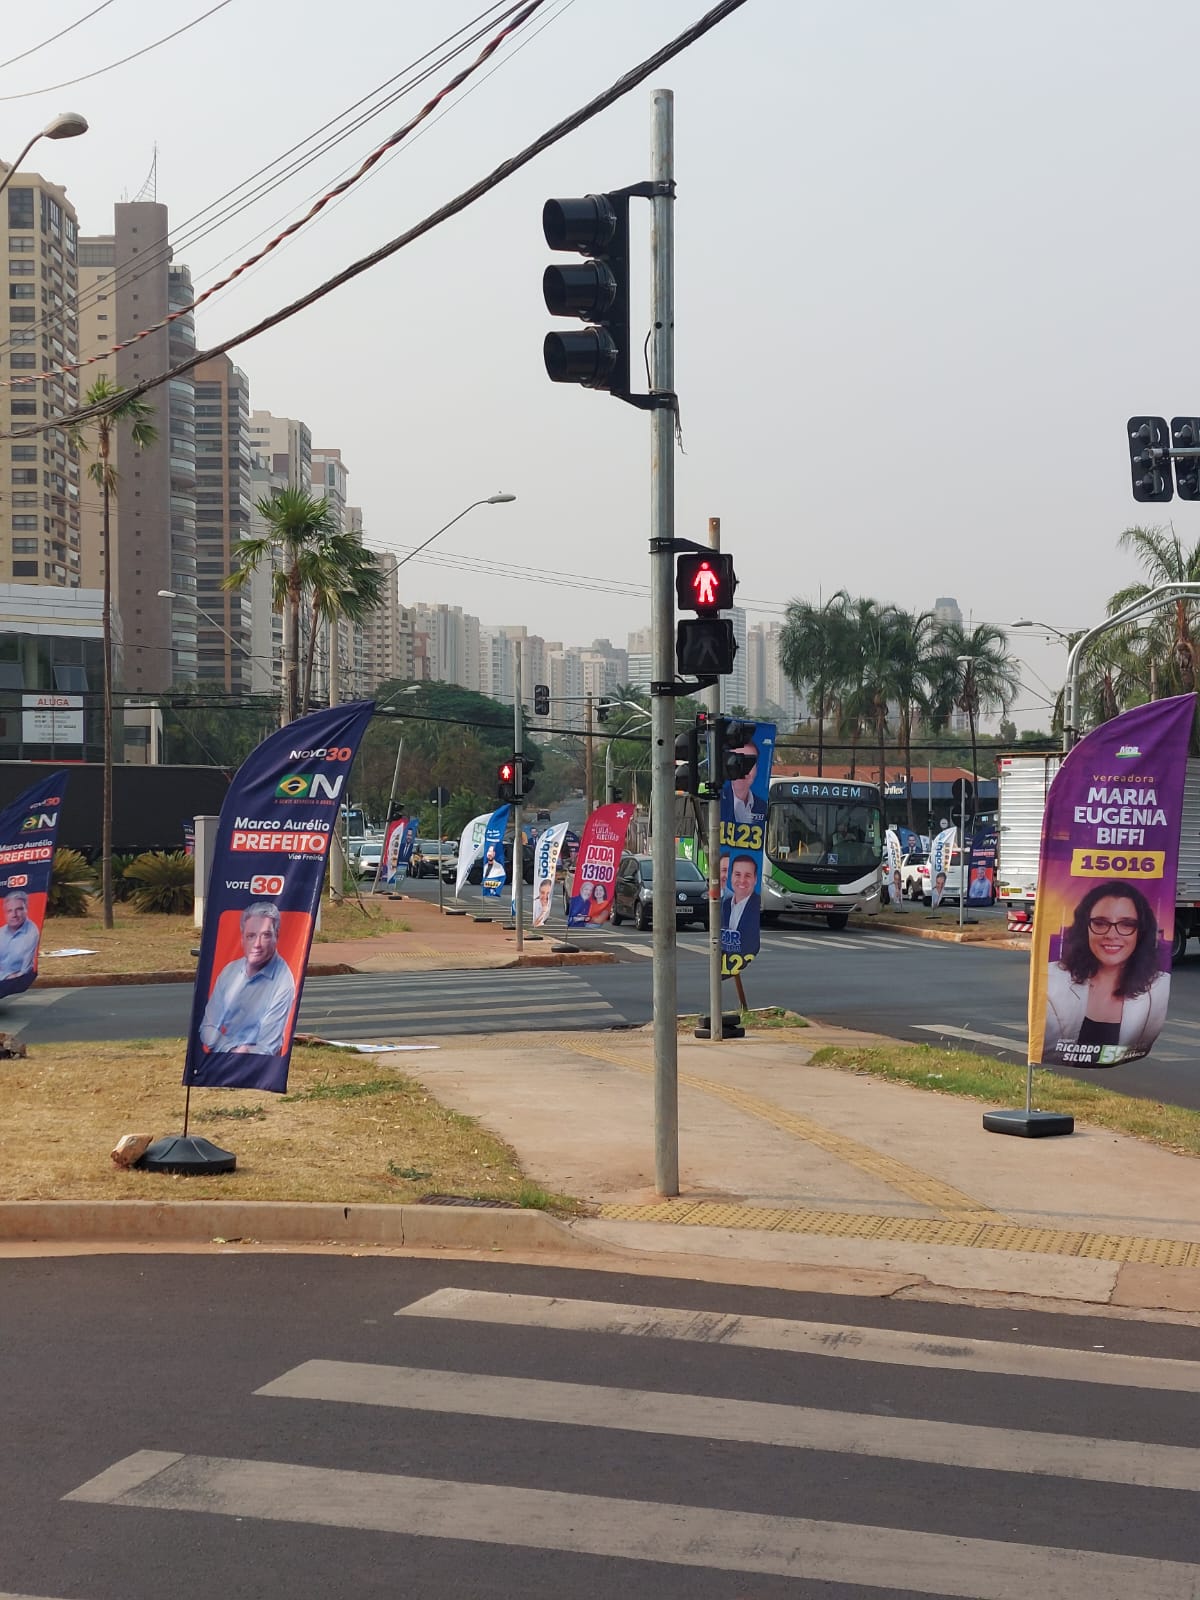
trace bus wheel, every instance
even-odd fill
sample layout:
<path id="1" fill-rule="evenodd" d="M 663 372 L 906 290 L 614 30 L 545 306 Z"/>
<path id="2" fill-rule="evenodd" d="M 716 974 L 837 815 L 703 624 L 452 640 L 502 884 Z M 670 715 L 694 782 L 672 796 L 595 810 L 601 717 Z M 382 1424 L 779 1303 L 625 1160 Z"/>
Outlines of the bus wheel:
<path id="1" fill-rule="evenodd" d="M 826 918 L 827 924 L 830 929 L 836 931 L 844 929 L 848 925 L 849 913 L 829 913 Z"/>
<path id="2" fill-rule="evenodd" d="M 778 924 L 780 912 L 774 911 L 762 911 L 760 917 L 760 924 L 763 926 L 772 927 Z"/>
<path id="3" fill-rule="evenodd" d="M 1181 919 L 1177 919 L 1174 930 L 1172 948 L 1172 966 L 1178 966 L 1184 961 L 1187 951 L 1188 927 Z"/>

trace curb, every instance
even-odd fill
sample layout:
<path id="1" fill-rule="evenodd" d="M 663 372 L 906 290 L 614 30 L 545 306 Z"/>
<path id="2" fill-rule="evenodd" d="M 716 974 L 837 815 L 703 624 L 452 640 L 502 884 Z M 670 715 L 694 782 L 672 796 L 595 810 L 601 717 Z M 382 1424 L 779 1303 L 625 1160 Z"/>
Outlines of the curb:
<path id="1" fill-rule="evenodd" d="M 867 925 L 864 932 L 880 931 L 923 940 L 975 945 L 984 948 L 1021 950 L 1028 952 L 1031 948 L 1030 938 L 990 939 L 969 933 L 960 933 L 947 929 L 908 927 L 898 923 L 888 923 L 876 931 Z"/>
<path id="2" fill-rule="evenodd" d="M 576 1236 L 564 1222 L 538 1210 L 475 1206 L 377 1205 L 340 1205 L 333 1203 L 210 1201 L 63 1201 L 11 1201 L 0 1205 L 0 1240 L 30 1242 L 226 1243 L 260 1242 L 297 1244 L 344 1243 L 419 1248 L 479 1249 L 594 1253 L 603 1248 Z"/>
<path id="3" fill-rule="evenodd" d="M 38 977 L 44 988 L 78 988 L 108 986 L 126 986 L 160 984 L 195 983 L 196 968 L 187 970 L 129 973 L 96 974 L 56 977 L 49 977 L 39 968 Z M 354 974 L 358 969 L 344 963 L 310 964 L 306 970 L 306 977 Z"/>
<path id="4" fill-rule="evenodd" d="M 523 954 L 515 959 L 512 965 L 523 967 L 576 966 L 598 964 L 615 964 L 617 959 L 612 953 L 601 951 L 574 951 L 576 952 Z"/>

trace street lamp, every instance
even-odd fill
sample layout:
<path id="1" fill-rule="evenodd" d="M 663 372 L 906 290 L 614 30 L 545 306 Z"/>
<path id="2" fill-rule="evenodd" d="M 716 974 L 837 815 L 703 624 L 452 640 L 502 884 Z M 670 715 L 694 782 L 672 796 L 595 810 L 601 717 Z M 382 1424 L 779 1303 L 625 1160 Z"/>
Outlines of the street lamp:
<path id="1" fill-rule="evenodd" d="M 240 641 L 236 639 L 214 618 L 196 603 L 189 595 L 167 589 L 161 589 L 157 591 L 158 597 L 174 600 L 182 600 L 190 606 L 233 645 L 252 661 L 263 659 L 255 656 Z"/>
<path id="2" fill-rule="evenodd" d="M 1044 630 L 1055 635 L 1069 645 L 1071 641 L 1071 635 L 1047 623 L 1026 618 L 1021 618 L 1012 622 L 1009 626 L 1013 629 L 1024 629 L 1035 628 Z"/>
<path id="3" fill-rule="evenodd" d="M 54 140 L 76 137 L 88 132 L 88 123 L 82 115 L 68 112 L 58 114 L 42 129 L 33 135 L 0 179 L 0 193 L 5 189 L 36 142 L 43 137 Z"/>
<path id="4" fill-rule="evenodd" d="M 470 511 L 481 505 L 493 505 L 511 503 L 518 499 L 515 494 L 502 491 L 471 503 L 431 535 L 420 545 L 395 561 L 391 567 L 382 573 L 384 577 L 389 576 L 434 542 L 438 537 Z"/>
<path id="5" fill-rule="evenodd" d="M 1069 652 L 1064 697 L 1063 752 L 1069 752 L 1078 738 L 1077 722 L 1082 651 L 1095 639 L 1105 632 L 1132 621 L 1166 604 L 1185 598 L 1200 598 L 1200 584 L 1189 581 L 1175 581 L 1158 585 L 1076 639 Z"/>

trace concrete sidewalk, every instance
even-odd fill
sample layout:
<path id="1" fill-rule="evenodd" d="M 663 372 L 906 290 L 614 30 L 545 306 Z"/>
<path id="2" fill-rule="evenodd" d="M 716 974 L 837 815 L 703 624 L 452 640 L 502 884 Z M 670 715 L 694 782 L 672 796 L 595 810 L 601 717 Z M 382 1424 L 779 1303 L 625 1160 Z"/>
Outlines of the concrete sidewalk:
<path id="1" fill-rule="evenodd" d="M 653 1056 L 650 1032 L 502 1036 L 443 1047 L 403 1063 L 445 1104 L 479 1119 L 514 1146 L 527 1173 L 543 1186 L 589 1200 L 598 1214 L 570 1225 L 581 1240 L 663 1258 L 732 1259 L 748 1271 L 801 1266 L 874 1274 L 882 1293 L 920 1286 L 1200 1313 L 1200 1167 L 1194 1159 L 1083 1125 L 1069 1139 L 1029 1140 L 988 1135 L 981 1127 L 981 1104 L 809 1064 L 823 1043 L 868 1043 L 871 1036 L 815 1027 L 716 1044 L 680 1038 L 680 1196 L 664 1202 L 654 1191 Z"/>

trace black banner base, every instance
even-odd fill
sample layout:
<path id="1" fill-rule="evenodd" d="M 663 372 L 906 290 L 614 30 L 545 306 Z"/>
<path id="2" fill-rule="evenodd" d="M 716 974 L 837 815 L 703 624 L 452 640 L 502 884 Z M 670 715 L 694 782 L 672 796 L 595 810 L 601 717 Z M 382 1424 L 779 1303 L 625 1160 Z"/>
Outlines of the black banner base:
<path id="1" fill-rule="evenodd" d="M 987 1112 L 983 1114 L 982 1121 L 984 1129 L 989 1132 L 1031 1138 L 1070 1135 L 1074 1130 L 1074 1119 L 1072 1115 L 1047 1111 L 1021 1110 L 1016 1109 Z"/>
<path id="2" fill-rule="evenodd" d="M 740 1012 L 722 1013 L 722 1035 L 726 1040 L 745 1037 L 745 1029 L 741 1025 Z M 698 1022 L 693 1034 L 696 1038 L 707 1039 L 711 1037 L 711 1018 L 708 1013 L 698 1017 Z"/>
<path id="3" fill-rule="evenodd" d="M 196 1136 L 173 1135 L 163 1137 L 151 1144 L 134 1166 L 143 1170 L 190 1176 L 217 1175 L 236 1170 L 236 1155 L 218 1147 L 205 1138 Z"/>

